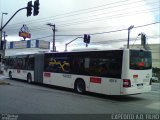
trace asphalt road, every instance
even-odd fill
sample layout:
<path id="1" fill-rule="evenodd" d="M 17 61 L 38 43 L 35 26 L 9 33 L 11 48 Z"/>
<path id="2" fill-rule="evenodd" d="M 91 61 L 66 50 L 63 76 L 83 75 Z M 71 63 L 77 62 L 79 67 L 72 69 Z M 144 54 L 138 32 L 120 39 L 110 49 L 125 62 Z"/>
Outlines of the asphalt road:
<path id="1" fill-rule="evenodd" d="M 97 114 L 120 113 L 156 113 L 160 114 L 160 84 L 154 84 L 150 93 L 146 93 L 142 94 L 126 96 L 110 96 L 87 93 L 87 95 L 80 95 L 75 93 L 71 90 L 52 87 L 37 85 L 33 84 L 29 84 L 26 82 L 21 82 L 23 81 L 5 79 L 5 77 L 1 76 L 0 75 L 0 80 L 6 81 L 6 82 L 10 83 L 9 85 L 5 84 L 1 84 L 0 87 L 0 113 L 24 114 Z"/>

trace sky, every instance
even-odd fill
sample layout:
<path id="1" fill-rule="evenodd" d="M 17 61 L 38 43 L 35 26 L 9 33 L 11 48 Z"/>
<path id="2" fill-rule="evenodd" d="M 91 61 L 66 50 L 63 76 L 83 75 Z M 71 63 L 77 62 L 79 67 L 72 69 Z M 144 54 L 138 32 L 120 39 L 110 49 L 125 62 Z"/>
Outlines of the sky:
<path id="1" fill-rule="evenodd" d="M 18 36 L 20 29 L 24 23 L 29 28 L 31 35 L 31 39 L 36 39 L 48 41 L 52 42 L 53 37 L 53 33 L 52 28 L 45 24 L 50 23 L 55 24 L 56 30 L 55 44 L 58 51 L 64 51 L 65 47 L 65 44 L 78 37 L 82 37 L 85 34 L 91 34 L 91 40 L 88 48 L 96 48 L 103 49 L 114 48 L 118 48 L 123 47 L 124 44 L 127 44 L 128 29 L 132 24 L 134 27 L 130 32 L 130 45 L 136 44 L 140 44 L 140 35 L 138 38 L 138 34 L 142 32 L 146 34 L 148 44 L 160 44 L 160 0 L 39 0 L 40 4 L 40 7 L 38 16 L 34 16 L 32 15 L 29 17 L 26 16 L 26 10 L 23 10 L 16 14 L 16 15 L 9 23 L 4 30 L 8 36 L 6 37 L 7 41 L 19 41 L 24 39 Z M 3 15 L 3 24 L 19 9 L 27 6 L 27 2 L 30 0 L 0 0 L 0 13 L 8 12 L 8 15 Z M 86 46 L 82 38 L 80 38 L 68 45 L 68 50 L 83 48 L 86 48 Z M 34 1 L 31 2 L 34 3 Z"/>

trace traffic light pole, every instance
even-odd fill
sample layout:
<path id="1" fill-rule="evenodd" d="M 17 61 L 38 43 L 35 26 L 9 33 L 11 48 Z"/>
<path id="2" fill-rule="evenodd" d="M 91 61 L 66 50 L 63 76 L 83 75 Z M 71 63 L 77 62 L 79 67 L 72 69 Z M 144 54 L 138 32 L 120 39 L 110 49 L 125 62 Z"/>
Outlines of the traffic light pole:
<path id="1" fill-rule="evenodd" d="M 0 32 L 5 28 L 7 24 L 11 21 L 16 14 L 20 11 L 27 8 L 28 7 L 23 7 L 25 8 L 22 8 L 16 11 L 8 21 L 0 28 Z M 2 55 L 3 53 L 2 58 L 4 58 L 4 53 L 5 53 L 4 48 L 0 53 L 2 53 Z M 1 43 L 2 39 L 0 39 L 0 45 L 1 47 Z M 2 38 L 2 37 L 1 36 L 1 38 Z"/>
<path id="2" fill-rule="evenodd" d="M 82 37 L 78 37 L 69 42 L 65 44 L 65 51 L 67 51 L 67 45 L 68 45 L 79 38 L 84 38 Z"/>
<path id="3" fill-rule="evenodd" d="M 11 21 L 16 14 L 20 11 L 27 8 L 28 7 L 23 7 L 25 8 L 22 8 L 16 11 L 12 16 L 6 23 L 3 27 L 2 25 L 2 28 L 0 30 L 1 31 L 5 28 L 7 24 Z"/>

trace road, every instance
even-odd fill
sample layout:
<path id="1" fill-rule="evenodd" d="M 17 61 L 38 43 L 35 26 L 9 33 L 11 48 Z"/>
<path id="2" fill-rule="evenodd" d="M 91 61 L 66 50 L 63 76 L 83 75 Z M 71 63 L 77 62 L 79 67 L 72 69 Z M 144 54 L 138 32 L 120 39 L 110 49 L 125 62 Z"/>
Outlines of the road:
<path id="1" fill-rule="evenodd" d="M 110 96 L 87 93 L 87 95 L 80 95 L 75 93 L 71 90 L 45 86 L 32 84 L 28 84 L 27 82 L 24 82 L 16 80 L 10 80 L 0 75 L 0 79 L 4 81 L 9 83 L 9 85 L 5 84 L 1 84 L 0 87 L 0 113 L 24 114 L 97 114 L 120 113 L 138 113 L 142 114 L 149 113 L 156 113 L 160 114 L 160 90 L 159 85 L 155 84 L 152 88 L 153 91 L 149 93 L 140 94 L 136 95 L 124 96 Z"/>

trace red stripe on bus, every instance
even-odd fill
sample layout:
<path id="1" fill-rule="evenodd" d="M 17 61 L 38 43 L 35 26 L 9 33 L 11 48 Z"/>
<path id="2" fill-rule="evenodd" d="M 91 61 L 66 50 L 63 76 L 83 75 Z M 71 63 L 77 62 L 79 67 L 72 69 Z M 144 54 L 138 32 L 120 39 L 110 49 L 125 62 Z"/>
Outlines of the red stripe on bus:
<path id="1" fill-rule="evenodd" d="M 51 73 L 47 72 L 45 72 L 44 75 L 44 77 L 51 77 Z"/>
<path id="2" fill-rule="evenodd" d="M 138 75 L 133 75 L 133 78 L 138 78 Z"/>
<path id="3" fill-rule="evenodd" d="M 90 82 L 95 83 L 101 83 L 101 78 L 95 77 L 90 77 Z"/>

